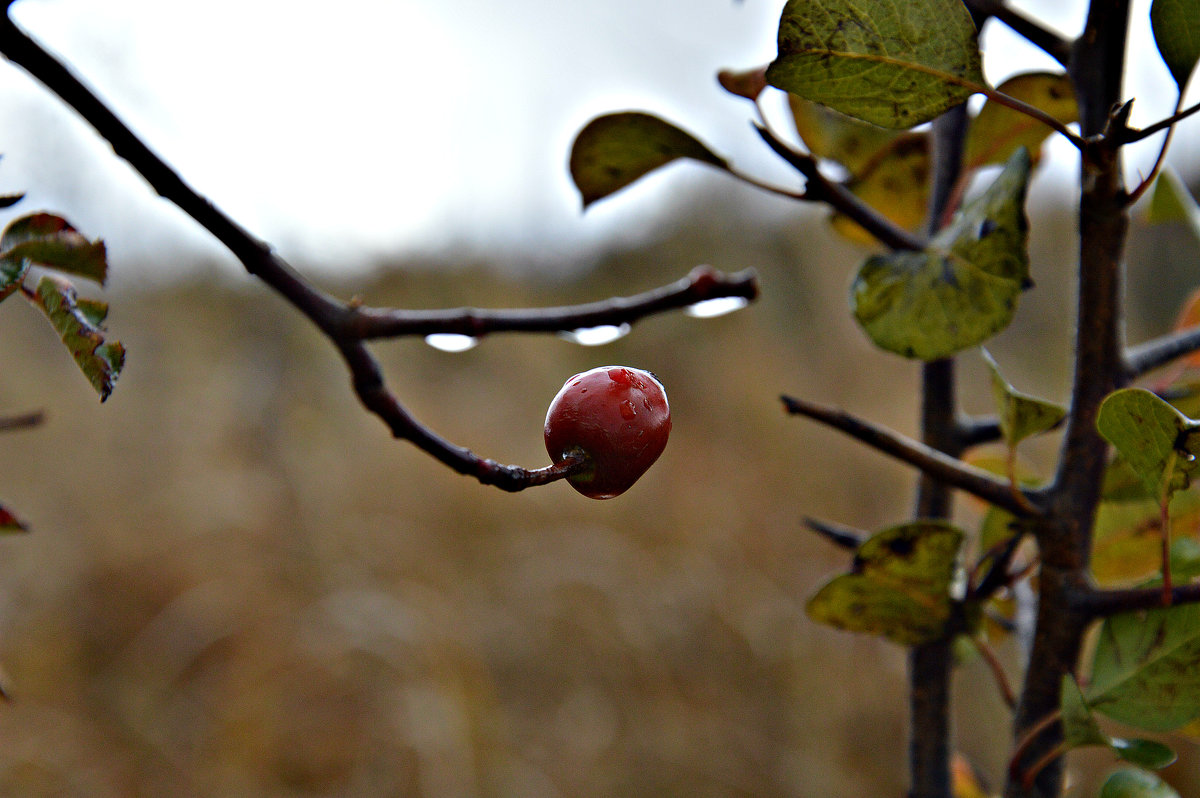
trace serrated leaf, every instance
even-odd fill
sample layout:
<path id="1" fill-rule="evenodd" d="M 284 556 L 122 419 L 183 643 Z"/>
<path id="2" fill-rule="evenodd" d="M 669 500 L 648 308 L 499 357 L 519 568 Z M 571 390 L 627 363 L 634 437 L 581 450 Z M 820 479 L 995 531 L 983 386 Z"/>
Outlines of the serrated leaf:
<path id="1" fill-rule="evenodd" d="M 862 173 L 848 182 L 846 186 L 853 194 L 901 228 L 912 231 L 918 229 L 924 222 L 928 200 L 930 164 L 929 139 L 924 134 L 906 133 L 891 142 L 868 163 L 862 166 Z M 833 217 L 833 228 L 841 235 L 853 241 L 865 244 L 874 244 L 876 239 L 848 217 L 836 213 Z"/>
<path id="2" fill-rule="evenodd" d="M 569 167 L 572 178 L 582 197 L 584 208 L 612 194 L 651 172 L 681 158 L 696 160 L 723 169 L 728 169 L 726 161 L 693 136 L 670 123 L 650 114 L 639 112 L 623 112 L 598 117 L 587 124 L 576 137 L 570 156 Z"/>
<path id="3" fill-rule="evenodd" d="M 850 631 L 881 635 L 903 645 L 914 645 L 936 639 L 945 633 L 945 626 L 951 612 L 950 584 L 955 574 L 957 555 L 963 536 L 958 528 L 939 522 L 921 521 L 888 528 L 872 536 L 856 550 L 853 572 L 836 577 L 819 590 L 808 602 L 805 610 L 814 621 Z"/>
<path id="4" fill-rule="evenodd" d="M 965 145 L 964 166 L 969 170 L 987 165 L 1004 163 L 1020 146 L 1028 149 L 1036 162 L 1042 144 L 1053 131 L 1045 124 L 1023 113 L 989 100 L 983 106 L 969 128 Z M 1063 73 L 1035 72 L 1017 75 L 1007 80 L 996 89 L 1000 92 L 1038 108 L 1064 124 L 1076 122 L 1078 118 L 1078 109 L 1070 79 Z"/>
<path id="5" fill-rule="evenodd" d="M 1200 716 L 1200 609 L 1199 605 L 1179 605 L 1168 608 L 1116 615 L 1105 620 L 1101 628 L 1091 667 L 1091 681 L 1087 693 L 1088 704 L 1096 711 L 1131 726 L 1152 731 L 1168 731 L 1181 727 Z"/>
<path id="6" fill-rule="evenodd" d="M 35 300 L 58 332 L 64 344 L 71 353 L 77 364 L 99 394 L 102 402 L 107 399 L 123 366 L 125 353 L 123 345 L 119 341 L 107 339 L 101 323 L 107 312 L 107 306 L 103 303 L 91 300 L 79 300 L 73 286 L 65 279 L 46 274 L 39 282 L 35 292 Z"/>
<path id="7" fill-rule="evenodd" d="M 1066 416 L 1067 410 L 1060 405 L 1036 398 L 1018 391 L 1004 378 L 990 353 L 983 349 L 982 354 L 990 370 L 993 396 L 1003 437 L 1009 446 L 1015 446 L 1027 438 L 1054 428 Z"/>
<path id="8" fill-rule="evenodd" d="M 1167 402 L 1151 392 L 1141 388 L 1125 388 L 1110 394 L 1101 405 L 1097 419 L 1097 430 L 1114 446 L 1128 466 L 1141 481 L 1149 496 L 1156 497 L 1169 496 L 1189 484 L 1191 474 L 1198 465 L 1196 454 L 1200 452 L 1200 423 L 1189 419 Z"/>
<path id="9" fill-rule="evenodd" d="M 794 94 L 788 94 L 788 103 L 796 130 L 809 153 L 820 159 L 833 161 L 843 166 L 852 177 L 861 177 L 897 137 L 904 136 L 903 132 L 869 124 Z"/>
<path id="10" fill-rule="evenodd" d="M 106 248 L 102 241 L 89 241 L 63 218 L 47 213 L 36 213 L 13 220 L 0 235 L 0 260 L 7 261 L 23 260 L 38 265 L 81 276 L 103 284 L 107 276 Z"/>
<path id="11" fill-rule="evenodd" d="M 1200 4 L 1194 0 L 1154 0 L 1151 6 L 1150 18 L 1156 45 L 1180 91 L 1184 89 L 1200 57 Z"/>
<path id="12" fill-rule="evenodd" d="M 985 84 L 974 24 L 962 0 L 924 0 L 918 3 L 897 3 L 884 0 L 788 0 L 783 10 L 778 33 L 778 57 L 767 69 L 768 82 L 780 89 L 830 107 L 855 118 L 885 127 L 903 129 L 927 122 L 966 100 Z"/>
<path id="13" fill-rule="evenodd" d="M 851 290 L 855 317 L 878 347 L 912 358 L 934 361 L 983 342 L 1011 323 L 1019 295 L 1030 283 L 1024 203 L 1031 165 L 1027 151 L 1019 149 L 988 189 L 963 207 L 923 252 L 896 252 L 869 258 L 860 270 Z"/>

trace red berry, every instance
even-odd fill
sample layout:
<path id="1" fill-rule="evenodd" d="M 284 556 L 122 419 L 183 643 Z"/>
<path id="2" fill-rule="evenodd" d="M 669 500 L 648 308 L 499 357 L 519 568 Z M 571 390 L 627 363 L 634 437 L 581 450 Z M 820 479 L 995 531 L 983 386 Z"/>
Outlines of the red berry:
<path id="1" fill-rule="evenodd" d="M 605 366 L 572 376 L 551 402 L 545 424 L 545 439 L 548 453 L 555 464 L 580 451 L 590 459 L 592 467 L 568 478 L 568 482 L 583 495 L 598 499 L 612 498 L 626 491 L 651 466 L 664 450 L 671 427 L 669 404 L 662 385 L 650 372 L 622 366 Z"/>

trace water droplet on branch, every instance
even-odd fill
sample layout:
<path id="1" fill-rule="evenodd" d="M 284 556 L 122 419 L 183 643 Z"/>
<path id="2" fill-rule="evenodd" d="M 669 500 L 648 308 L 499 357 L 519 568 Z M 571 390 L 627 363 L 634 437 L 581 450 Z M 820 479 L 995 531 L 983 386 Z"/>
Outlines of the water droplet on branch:
<path id="1" fill-rule="evenodd" d="M 616 341 L 628 334 L 632 328 L 628 323 L 619 325 L 605 325 L 560 332 L 559 337 L 576 344 L 587 346 L 598 346 Z"/>
<path id="2" fill-rule="evenodd" d="M 444 352 L 455 353 L 467 351 L 478 345 L 480 339 L 470 336 L 451 333 L 438 333 L 427 335 L 424 340 L 430 346 Z"/>
<path id="3" fill-rule="evenodd" d="M 696 318 L 712 318 L 728 314 L 749 306 L 749 300 L 742 297 L 720 297 L 701 301 L 684 308 L 684 314 Z"/>

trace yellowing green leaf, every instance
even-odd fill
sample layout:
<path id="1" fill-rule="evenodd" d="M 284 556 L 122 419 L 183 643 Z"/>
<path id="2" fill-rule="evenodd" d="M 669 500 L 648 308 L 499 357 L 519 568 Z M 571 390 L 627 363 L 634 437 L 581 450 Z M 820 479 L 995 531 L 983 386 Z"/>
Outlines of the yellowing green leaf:
<path id="1" fill-rule="evenodd" d="M 861 177 L 877 161 L 881 154 L 902 132 L 866 123 L 825 106 L 805 99 L 795 94 L 788 94 L 788 103 L 797 132 L 810 154 L 819 159 L 830 160 L 842 165 L 852 177 Z"/>
<path id="2" fill-rule="evenodd" d="M 886 0 L 788 0 L 783 10 L 778 33 L 778 57 L 767 69 L 768 82 L 780 89 L 830 107 L 848 115 L 884 127 L 904 129 L 926 122 L 966 100 L 984 85 L 975 26 L 962 0 L 925 0 L 903 4 Z"/>
<path id="3" fill-rule="evenodd" d="M 39 281 L 35 294 L 36 302 L 46 315 L 80 368 L 104 401 L 110 394 L 124 362 L 125 349 L 120 342 L 106 340 L 102 323 L 107 313 L 107 307 L 104 303 L 78 298 L 73 286 L 65 279 L 47 275 Z"/>
<path id="4" fill-rule="evenodd" d="M 1154 0 L 1151 6 L 1150 18 L 1155 41 L 1160 54 L 1170 71 L 1181 92 L 1187 83 L 1200 57 L 1200 4 L 1194 0 Z"/>
<path id="5" fill-rule="evenodd" d="M 961 530 L 940 522 L 922 521 L 889 528 L 871 537 L 857 549 L 853 572 L 836 577 L 819 590 L 806 605 L 807 614 L 815 621 L 850 631 L 882 635 L 903 645 L 914 645 L 936 639 L 944 634 L 951 611 L 950 585 L 955 572 L 957 554 L 963 537 Z"/>
<path id="6" fill-rule="evenodd" d="M 680 158 L 692 159 L 724 169 L 728 164 L 692 135 L 655 116 L 639 112 L 624 112 L 599 117 L 588 123 L 576 137 L 569 160 L 570 173 L 582 196 L 584 207 L 621 189 L 647 174 Z"/>
<path id="7" fill-rule="evenodd" d="M 1045 124 L 1022 113 L 990 100 L 984 104 L 976 118 L 972 121 L 967 135 L 964 163 L 967 169 L 1003 163 L 1020 147 L 1028 149 L 1035 162 L 1043 142 L 1053 131 Z M 1014 76 L 999 86 L 998 91 L 1038 108 L 1065 125 L 1078 120 L 1078 109 L 1070 79 L 1062 73 L 1036 72 Z"/>
<path id="8" fill-rule="evenodd" d="M 1102 501 L 1098 508 L 1093 528 L 1092 555 L 1090 562 L 1092 575 L 1098 585 L 1105 587 L 1126 587 L 1139 584 L 1159 573 L 1162 567 L 1162 535 L 1160 506 L 1157 500 L 1145 498 L 1134 501 Z M 1173 534 L 1171 569 L 1175 580 L 1183 579 L 1181 575 L 1190 565 L 1179 557 L 1186 547 L 1195 546 L 1195 536 L 1200 533 L 1200 495 L 1193 491 L 1184 491 L 1176 494 L 1170 506 L 1170 515 Z"/>
<path id="9" fill-rule="evenodd" d="M 1150 223 L 1187 222 L 1193 234 L 1200 238 L 1200 207 L 1178 174 L 1169 167 L 1165 167 L 1156 178 L 1146 218 Z"/>
<path id="10" fill-rule="evenodd" d="M 930 164 L 929 139 L 924 134 L 906 133 L 892 141 L 869 162 L 862 167 L 862 173 L 848 182 L 846 187 L 867 204 L 900 227 L 912 231 L 918 229 L 924 222 L 928 198 Z M 833 215 L 834 230 L 850 240 L 865 244 L 874 244 L 876 239 L 848 217 L 841 215 Z"/>
<path id="11" fill-rule="evenodd" d="M 851 290 L 854 315 L 877 346 L 904 356 L 924 360 L 936 360 L 983 342 L 1011 323 L 1020 293 L 1028 286 L 1027 223 L 1023 207 L 1031 165 L 1027 150 L 1018 150 L 988 189 L 963 207 L 923 252 L 896 252 L 869 258 L 860 270 Z"/>

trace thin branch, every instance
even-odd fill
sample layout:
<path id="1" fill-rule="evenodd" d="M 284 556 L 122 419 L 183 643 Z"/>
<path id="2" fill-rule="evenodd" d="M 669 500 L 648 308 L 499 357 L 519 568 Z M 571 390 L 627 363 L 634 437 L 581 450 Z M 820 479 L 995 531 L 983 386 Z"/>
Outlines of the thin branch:
<path id="1" fill-rule="evenodd" d="M 45 85 L 77 113 L 164 198 L 170 200 L 230 250 L 248 272 L 269 285 L 321 330 L 341 353 L 351 374 L 353 387 L 361 403 L 384 422 L 395 437 L 410 442 L 456 471 L 511 492 L 563 478 L 582 466 L 571 461 L 547 468 L 530 470 L 485 459 L 442 438 L 418 422 L 387 388 L 378 364 L 354 328 L 363 319 L 383 319 L 370 324 L 395 325 L 392 311 L 377 311 L 341 302 L 315 288 L 273 251 L 193 189 L 172 168 L 145 145 L 85 84 L 5 16 L 0 22 L 0 53 Z M 749 298 L 755 291 L 753 277 L 746 273 L 729 278 L 702 271 L 690 277 L 691 287 L 666 291 L 677 300 L 721 297 L 727 289 L 735 295 Z M 617 318 L 630 312 L 626 300 L 617 300 L 606 305 Z M 604 304 L 585 306 L 588 320 L 603 319 Z M 521 315 L 539 317 L 539 311 L 512 312 L 502 320 L 513 327 Z M 657 294 L 647 302 L 661 301 L 661 310 L 673 305 Z"/>
<path id="2" fill-rule="evenodd" d="M 799 152 L 780 139 L 766 127 L 756 124 L 755 129 L 772 150 L 800 172 L 807 180 L 803 198 L 809 201 L 826 203 L 833 209 L 854 221 L 883 244 L 894 250 L 918 251 L 925 247 L 926 241 L 899 227 L 868 205 L 842 185 L 825 177 L 819 170 L 816 160 L 810 154 Z"/>
<path id="3" fill-rule="evenodd" d="M 1200 603 L 1200 582 L 1173 586 L 1165 596 L 1163 588 L 1158 586 L 1146 588 L 1110 589 L 1082 588 L 1068 595 L 1072 608 L 1095 618 L 1104 618 L 1123 613 L 1147 610 L 1179 605 Z M 1165 598 L 1169 595 L 1169 603 Z"/>
<path id="4" fill-rule="evenodd" d="M 753 269 L 731 274 L 724 274 L 702 265 L 674 283 L 636 295 L 571 306 L 534 309 L 487 309 L 465 308 L 438 310 L 418 310 L 353 307 L 340 326 L 341 334 L 359 339 L 438 334 L 458 334 L 475 337 L 501 332 L 560 332 L 607 325 L 631 324 L 649 315 L 687 307 L 715 298 L 740 298 L 753 301 L 758 295 L 757 277 Z"/>
<path id="5" fill-rule="evenodd" d="M 966 0 L 967 7 L 976 14 L 991 17 L 1001 22 L 1065 67 L 1069 63 L 1071 45 L 1068 40 L 1036 21 L 1011 8 L 1002 0 Z"/>
<path id="6" fill-rule="evenodd" d="M 945 454 L 920 442 L 847 413 L 839 409 L 783 395 L 782 400 L 788 413 L 807 417 L 843 432 L 875 449 L 915 467 L 930 477 L 972 494 L 1020 517 L 1028 517 L 1040 512 L 1036 494 L 1023 492 L 1026 503 L 1015 499 L 1009 482 Z"/>
<path id="7" fill-rule="evenodd" d="M 845 525 L 810 517 L 806 517 L 803 522 L 812 530 L 839 547 L 846 549 L 855 549 L 865 541 L 869 536 L 867 532 Z"/>
<path id="8" fill-rule="evenodd" d="M 1200 111 L 1200 102 L 1183 110 L 1178 110 L 1170 116 L 1144 128 L 1138 129 L 1127 128 L 1119 137 L 1119 143 L 1124 144 L 1137 142 L 1174 126 L 1178 123 Z"/>
<path id="9" fill-rule="evenodd" d="M 1129 205 L 1133 205 L 1154 182 L 1165 163 L 1167 153 L 1178 126 L 1172 124 L 1168 128 L 1155 161 L 1150 171 L 1133 191 L 1128 194 L 1126 201 Z M 1178 115 L 1184 97 L 1181 89 L 1175 108 L 1174 115 Z"/>
<path id="10" fill-rule="evenodd" d="M 43 411 L 34 411 L 12 416 L 0 417 L 0 432 L 34 427 L 42 424 L 45 419 L 45 415 Z"/>
<path id="11" fill-rule="evenodd" d="M 1125 375 L 1127 380 L 1134 380 L 1157 368 L 1167 365 L 1175 360 L 1200 350 L 1200 325 L 1168 334 L 1127 349 L 1125 355 Z"/>

